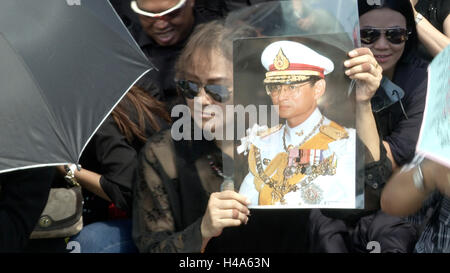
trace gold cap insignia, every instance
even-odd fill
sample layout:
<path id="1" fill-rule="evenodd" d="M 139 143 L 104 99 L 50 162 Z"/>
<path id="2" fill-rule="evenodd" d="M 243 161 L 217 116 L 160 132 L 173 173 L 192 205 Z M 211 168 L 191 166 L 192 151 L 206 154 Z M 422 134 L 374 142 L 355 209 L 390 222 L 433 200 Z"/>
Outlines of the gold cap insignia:
<path id="1" fill-rule="evenodd" d="M 273 62 L 273 64 L 276 70 L 284 70 L 288 68 L 290 64 L 288 59 L 287 58 L 284 54 L 281 48 L 280 48 L 278 53 L 275 58 Z"/>

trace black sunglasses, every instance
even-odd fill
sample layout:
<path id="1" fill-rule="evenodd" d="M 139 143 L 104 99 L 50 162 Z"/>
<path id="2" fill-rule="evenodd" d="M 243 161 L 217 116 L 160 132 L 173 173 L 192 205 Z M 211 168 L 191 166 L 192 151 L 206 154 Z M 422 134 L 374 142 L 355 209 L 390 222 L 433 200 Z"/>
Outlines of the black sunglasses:
<path id="1" fill-rule="evenodd" d="M 226 86 L 218 85 L 205 85 L 203 86 L 198 84 L 191 81 L 183 80 L 176 80 L 176 86 L 186 98 L 190 99 L 194 99 L 199 93 L 202 86 L 206 93 L 212 97 L 215 101 L 223 103 L 229 100 L 231 93 Z"/>
<path id="2" fill-rule="evenodd" d="M 382 32 L 383 33 L 384 33 L 386 38 L 390 43 L 395 44 L 400 44 L 406 41 L 411 33 L 407 29 L 403 28 L 364 28 L 366 29 L 361 29 L 360 32 L 361 42 L 365 44 L 371 44 L 375 42 L 380 38 Z"/>

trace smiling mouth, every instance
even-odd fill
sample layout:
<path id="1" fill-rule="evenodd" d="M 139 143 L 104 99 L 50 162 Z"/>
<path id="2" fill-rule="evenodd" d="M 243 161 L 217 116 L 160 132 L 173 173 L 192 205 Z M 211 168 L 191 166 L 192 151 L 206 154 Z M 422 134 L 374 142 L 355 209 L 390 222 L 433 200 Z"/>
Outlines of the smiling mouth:
<path id="1" fill-rule="evenodd" d="M 212 118 L 216 115 L 213 113 L 205 112 L 201 111 L 197 111 L 196 114 L 200 117 L 204 119 L 207 119 Z"/>
<path id="2" fill-rule="evenodd" d="M 374 55 L 374 56 L 378 62 L 385 62 L 393 55 L 391 54 L 387 54 L 385 55 Z"/>
<path id="3" fill-rule="evenodd" d="M 155 36 L 159 37 L 157 38 L 165 42 L 169 41 L 174 35 L 174 31 L 173 29 L 168 31 L 157 33 L 155 33 Z"/>

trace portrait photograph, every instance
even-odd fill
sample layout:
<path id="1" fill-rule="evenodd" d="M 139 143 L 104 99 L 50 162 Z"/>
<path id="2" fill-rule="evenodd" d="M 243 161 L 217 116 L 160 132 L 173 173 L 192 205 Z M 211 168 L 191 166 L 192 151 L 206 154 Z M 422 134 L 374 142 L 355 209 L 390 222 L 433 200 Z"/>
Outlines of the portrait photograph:
<path id="1" fill-rule="evenodd" d="M 234 55 L 234 104 L 246 109 L 246 135 L 238 131 L 237 150 L 235 157 L 235 177 L 240 178 L 239 192 L 251 200 L 251 208 L 357 208 L 356 195 L 364 196 L 360 188 L 356 186 L 357 155 L 355 121 L 355 99 L 352 82 L 344 73 L 343 63 L 347 57 L 346 52 L 351 51 L 351 41 L 346 42 L 346 34 L 335 34 L 310 35 L 283 37 L 261 37 L 235 40 L 233 49 Z M 238 117 L 236 123 L 243 122 Z M 256 108 L 257 118 L 254 114 Z M 237 128 L 243 125 L 237 124 Z"/>

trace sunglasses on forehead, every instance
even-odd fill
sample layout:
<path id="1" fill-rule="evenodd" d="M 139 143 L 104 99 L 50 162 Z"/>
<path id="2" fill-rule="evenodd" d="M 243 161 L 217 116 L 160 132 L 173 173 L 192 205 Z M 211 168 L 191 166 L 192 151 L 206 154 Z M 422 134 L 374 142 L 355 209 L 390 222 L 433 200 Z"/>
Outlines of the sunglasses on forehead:
<path id="1" fill-rule="evenodd" d="M 185 5 L 186 4 L 186 0 L 180 0 L 177 5 L 165 11 L 158 13 L 154 13 L 143 10 L 139 7 L 136 1 L 131 1 L 130 5 L 132 10 L 136 13 L 142 15 L 143 15 L 149 18 L 164 20 L 169 20 L 174 18 L 178 16 Z"/>
<path id="2" fill-rule="evenodd" d="M 193 99 L 200 94 L 200 88 L 204 87 L 203 88 L 208 95 L 212 97 L 215 101 L 223 103 L 229 100 L 231 93 L 226 86 L 220 85 L 213 85 L 215 84 L 207 85 L 202 85 L 195 83 L 191 81 L 183 80 L 176 80 L 176 85 L 177 87 L 185 97 L 189 99 Z"/>
<path id="3" fill-rule="evenodd" d="M 405 42 L 408 38 L 411 32 L 404 28 L 396 27 L 394 28 L 365 28 L 360 30 L 360 34 L 361 42 L 365 44 L 371 44 L 375 42 L 380 38 L 383 32 L 388 41 L 393 44 L 400 44 Z"/>

